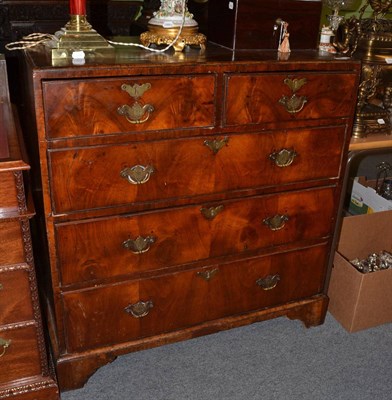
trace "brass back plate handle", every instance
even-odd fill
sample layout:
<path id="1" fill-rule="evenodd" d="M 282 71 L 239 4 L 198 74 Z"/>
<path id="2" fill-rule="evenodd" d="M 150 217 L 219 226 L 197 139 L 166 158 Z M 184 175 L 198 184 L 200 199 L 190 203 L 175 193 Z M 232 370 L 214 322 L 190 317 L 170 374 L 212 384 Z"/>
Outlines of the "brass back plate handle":
<path id="1" fill-rule="evenodd" d="M 146 83 L 141 85 L 136 84 L 132 85 L 122 84 L 121 89 L 129 94 L 134 100 L 133 104 L 129 105 L 123 105 L 118 107 L 117 111 L 119 115 L 125 116 L 128 122 L 134 124 L 138 124 L 146 122 L 149 118 L 151 114 L 154 110 L 154 107 L 150 104 L 145 104 L 139 100 L 145 92 L 151 88 L 151 83 Z"/>
<path id="2" fill-rule="evenodd" d="M 140 318 L 144 317 L 148 315 L 151 308 L 153 308 L 153 302 L 151 300 L 144 302 L 145 301 L 140 301 L 136 303 L 132 304 L 130 304 L 123 310 L 135 318 Z"/>
<path id="3" fill-rule="evenodd" d="M 4 356 L 8 347 L 10 346 L 11 342 L 11 340 L 7 340 L 0 337 L 0 358 Z"/>
<path id="4" fill-rule="evenodd" d="M 209 281 L 216 276 L 216 274 L 220 271 L 216 268 L 214 268 L 214 269 L 202 271 L 197 272 L 197 276 L 203 279 L 208 282 Z"/>
<path id="5" fill-rule="evenodd" d="M 277 166 L 281 168 L 287 167 L 291 165 L 298 154 L 292 149 L 281 149 L 280 151 L 274 152 L 269 155 L 269 157 L 275 164 Z"/>
<path id="6" fill-rule="evenodd" d="M 154 172 L 154 168 L 151 166 L 134 165 L 136 166 L 124 168 L 120 173 L 120 176 L 128 181 L 129 183 L 134 184 L 143 184 L 147 182 L 150 178 L 153 172 Z"/>
<path id="7" fill-rule="evenodd" d="M 279 100 L 279 103 L 284 106 L 287 112 L 291 114 L 294 114 L 299 113 L 307 102 L 307 100 L 306 96 L 298 96 L 294 94 L 290 97 L 286 96 L 282 96 Z"/>
<path id="8" fill-rule="evenodd" d="M 147 252 L 150 248 L 151 244 L 155 242 L 156 241 L 156 237 L 152 236 L 142 237 L 143 236 L 138 236 L 135 240 L 131 239 L 125 240 L 122 244 L 122 245 L 125 249 L 129 250 L 135 254 L 141 254 Z"/>
<path id="9" fill-rule="evenodd" d="M 280 230 L 284 228 L 285 224 L 289 219 L 290 218 L 286 215 L 281 215 L 277 214 L 272 217 L 268 217 L 263 220 L 263 223 L 268 226 L 268 227 L 271 231 L 275 231 Z"/>
<path id="10" fill-rule="evenodd" d="M 224 207 L 223 205 L 218 205 L 220 206 L 211 207 L 207 208 L 203 207 L 200 209 L 201 214 L 208 220 L 210 220 L 214 219 L 217 215 L 223 211 Z"/>
<path id="11" fill-rule="evenodd" d="M 292 79 L 287 77 L 284 82 L 290 89 L 292 93 L 291 97 L 283 95 L 279 100 L 279 104 L 285 107 L 286 111 L 291 114 L 295 114 L 300 112 L 308 101 L 306 96 L 299 96 L 295 93 L 302 88 L 307 82 L 306 78 L 302 78 L 300 79 L 296 78 Z"/>
<path id="12" fill-rule="evenodd" d="M 256 282 L 257 285 L 262 289 L 266 291 L 275 288 L 280 280 L 281 279 L 279 274 L 275 274 L 273 275 L 269 275 L 263 278 L 258 279 Z"/>

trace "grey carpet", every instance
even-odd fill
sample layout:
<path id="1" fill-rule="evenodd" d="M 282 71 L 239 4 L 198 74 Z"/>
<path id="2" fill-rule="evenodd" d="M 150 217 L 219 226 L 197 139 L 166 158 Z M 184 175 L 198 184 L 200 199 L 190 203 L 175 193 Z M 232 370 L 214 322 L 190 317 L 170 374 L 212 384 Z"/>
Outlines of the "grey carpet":
<path id="1" fill-rule="evenodd" d="M 355 333 L 349 334 L 337 323 L 331 315 L 327 314 L 326 322 L 322 326 L 306 329 L 301 322 L 280 318 L 153 349 L 128 354 L 101 368 L 91 377 L 84 388 L 63 393 L 61 400 L 274 400 L 392 400 L 392 323 Z"/>

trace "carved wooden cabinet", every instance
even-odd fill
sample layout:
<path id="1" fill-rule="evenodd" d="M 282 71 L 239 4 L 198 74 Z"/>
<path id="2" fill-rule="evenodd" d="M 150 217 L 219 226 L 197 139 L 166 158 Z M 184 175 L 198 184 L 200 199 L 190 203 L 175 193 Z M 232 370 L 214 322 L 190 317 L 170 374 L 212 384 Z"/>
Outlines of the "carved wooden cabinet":
<path id="1" fill-rule="evenodd" d="M 6 90 L 7 86 L 5 63 L 3 56 L 0 60 L 0 213 L 0 379 L 0 399 L 31 400 L 54 400 L 59 398 L 57 384 L 49 367 L 41 318 L 31 241 L 29 220 L 35 214 L 27 201 L 23 175 L 29 170 L 29 165 L 24 161 L 13 115 Z"/>
<path id="2" fill-rule="evenodd" d="M 81 386 L 98 367 L 127 352 L 164 344 L 280 316 L 303 320 L 306 326 L 322 324 L 329 303 L 326 294 L 331 249 L 352 122 L 360 64 L 354 61 L 319 58 L 316 52 L 292 52 L 289 60 L 279 61 L 274 51 L 234 52 L 210 45 L 204 54 L 195 49 L 179 54 L 149 54 L 140 50 L 120 50 L 103 62 L 53 67 L 44 52 L 26 52 L 26 101 L 31 103 L 24 116 L 36 118 L 36 133 L 30 124 L 29 148 L 36 151 L 36 202 L 43 201 L 43 217 L 48 248 L 48 312 L 59 382 L 64 390 Z"/>

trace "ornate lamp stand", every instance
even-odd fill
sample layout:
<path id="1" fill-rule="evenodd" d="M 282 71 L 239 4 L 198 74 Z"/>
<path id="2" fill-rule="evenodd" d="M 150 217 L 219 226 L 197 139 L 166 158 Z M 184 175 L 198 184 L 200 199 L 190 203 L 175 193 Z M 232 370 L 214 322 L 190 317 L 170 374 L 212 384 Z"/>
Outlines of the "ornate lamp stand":
<path id="1" fill-rule="evenodd" d="M 198 23 L 193 19 L 193 15 L 188 10 L 186 0 L 161 0 L 161 5 L 159 9 L 148 22 L 148 31 L 140 34 L 140 40 L 143 45 L 148 47 L 152 44 L 161 45 L 167 45 L 175 41 L 173 48 L 177 51 L 182 51 L 186 45 L 194 45 L 199 47 L 204 51 L 206 40 L 206 36 L 198 32 Z"/>
<path id="2" fill-rule="evenodd" d="M 76 51 L 83 51 L 89 53 L 94 53 L 99 52 L 100 54 L 113 51 L 113 47 L 100 35 L 96 32 L 88 22 L 86 16 L 86 0 L 70 0 L 70 21 L 58 32 L 56 32 L 56 36 L 59 40 L 51 50 L 52 52 L 52 60 L 68 58 Z"/>

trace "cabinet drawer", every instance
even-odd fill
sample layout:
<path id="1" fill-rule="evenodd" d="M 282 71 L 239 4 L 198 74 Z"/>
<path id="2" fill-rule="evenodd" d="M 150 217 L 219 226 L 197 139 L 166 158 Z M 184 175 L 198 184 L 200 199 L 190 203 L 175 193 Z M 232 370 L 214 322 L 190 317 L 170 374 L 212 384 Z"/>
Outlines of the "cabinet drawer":
<path id="1" fill-rule="evenodd" d="M 294 120 L 309 120 L 325 118 L 349 117 L 352 112 L 352 99 L 356 94 L 356 74 L 337 74 L 329 73 L 325 74 L 311 73 L 304 74 L 273 74 L 229 75 L 226 79 L 227 91 L 225 121 L 225 125 L 229 126 L 254 124 Z"/>
<path id="2" fill-rule="evenodd" d="M 20 204 L 20 200 L 18 197 L 16 175 L 12 172 L 6 171 L 0 172 L 0 209 L 1 213 L 18 210 Z"/>
<path id="3" fill-rule="evenodd" d="M 265 187 L 303 181 L 335 177 L 339 176 L 342 151 L 346 133 L 345 126 L 336 127 L 288 130 L 255 134 L 230 135 L 216 138 L 206 137 L 112 146 L 87 147 L 71 149 L 53 150 L 49 152 L 51 176 L 53 209 L 55 213 L 59 213 L 158 200 L 217 193 L 250 188 Z"/>
<path id="4" fill-rule="evenodd" d="M 281 244 L 329 237 L 334 219 L 334 187 L 298 192 L 291 192 L 278 195 L 261 196 L 235 201 L 231 201 L 180 208 L 158 212 L 154 212 L 74 223 L 56 224 L 59 267 L 62 285 L 123 275 L 135 274 L 149 270 L 155 270 L 205 259 L 249 251 Z"/>
<path id="5" fill-rule="evenodd" d="M 41 362 L 38 347 L 36 326 L 27 326 L 25 327 L 19 327 L 14 329 L 0 330 L 0 354 L 4 353 L 0 359 L 1 365 L 0 384 L 11 382 L 20 379 L 25 379 L 28 377 L 36 376 L 41 374 Z"/>
<path id="6" fill-rule="evenodd" d="M 21 221 L 17 220 L 0 221 L 0 264 L 13 264 L 20 263 L 25 261 L 25 257 L 23 245 L 23 241 L 21 225 Z"/>
<path id="7" fill-rule="evenodd" d="M 0 325 L 10 324 L 33 319 L 33 311 L 31 297 L 30 282 L 29 277 L 32 272 L 31 267 L 26 264 L 10 267 L 0 267 Z"/>
<path id="8" fill-rule="evenodd" d="M 199 75 L 197 76 L 177 76 L 105 79 L 62 81 L 49 81 L 43 83 L 43 94 L 45 110 L 46 137 L 55 139 L 69 137 L 111 134 L 125 132 L 136 132 L 158 130 L 167 130 L 177 128 L 193 128 L 214 126 L 215 120 L 215 75 Z"/>
<path id="9" fill-rule="evenodd" d="M 192 270 L 140 281 L 126 282 L 119 284 L 63 294 L 63 302 L 65 309 L 65 328 L 67 332 L 67 352 L 73 352 L 101 346 L 109 346 L 113 344 L 168 332 L 231 315 L 239 314 L 281 304 L 314 295 L 321 291 L 325 274 L 327 249 L 324 245 L 305 249 L 263 257 L 249 259 L 221 265 L 215 265 L 199 270 Z"/>

